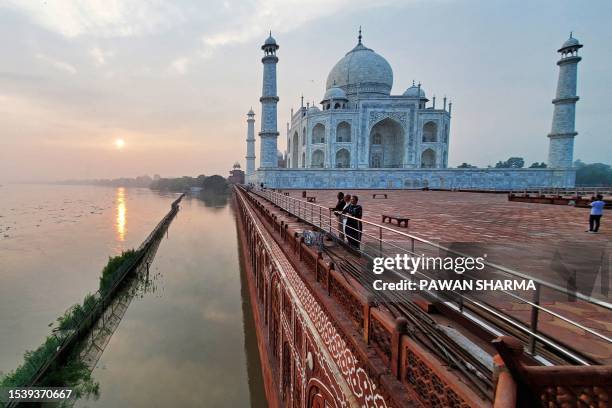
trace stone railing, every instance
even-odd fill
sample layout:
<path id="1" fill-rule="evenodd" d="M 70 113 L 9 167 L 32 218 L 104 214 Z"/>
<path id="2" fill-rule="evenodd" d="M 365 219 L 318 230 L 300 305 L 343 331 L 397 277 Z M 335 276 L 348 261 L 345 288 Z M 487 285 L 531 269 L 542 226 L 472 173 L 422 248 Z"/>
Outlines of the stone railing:
<path id="1" fill-rule="evenodd" d="M 302 279 L 332 318 L 332 324 L 337 327 L 346 347 L 358 360 L 370 377 L 378 379 L 376 387 L 388 406 L 411 406 L 419 403 L 427 407 L 472 407 L 491 406 L 491 401 L 468 386 L 453 369 L 417 344 L 408 336 L 406 320 L 402 318 L 394 318 L 388 310 L 369 299 L 363 287 L 349 276 L 342 275 L 332 262 L 326 262 L 321 253 L 306 245 L 302 236 L 272 211 L 257 197 L 240 190 L 236 193 L 241 199 L 245 199 L 255 209 L 267 228 L 287 251 L 290 258 L 294 260 Z"/>

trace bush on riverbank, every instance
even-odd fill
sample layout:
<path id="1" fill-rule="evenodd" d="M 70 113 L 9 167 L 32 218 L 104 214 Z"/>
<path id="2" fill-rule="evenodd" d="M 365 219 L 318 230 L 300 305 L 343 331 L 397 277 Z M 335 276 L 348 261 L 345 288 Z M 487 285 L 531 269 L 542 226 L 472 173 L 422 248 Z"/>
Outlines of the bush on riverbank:
<path id="1" fill-rule="evenodd" d="M 40 367 L 52 358 L 55 353 L 61 346 L 71 330 L 76 330 L 84 319 L 94 310 L 100 297 L 106 295 L 118 277 L 118 273 L 122 271 L 121 266 L 132 260 L 137 254 L 136 250 L 130 249 L 117 256 L 110 257 L 107 264 L 102 271 L 99 282 L 99 295 L 86 294 L 82 304 L 75 304 L 63 315 L 58 318 L 58 332 L 47 337 L 44 343 L 35 350 L 25 352 L 23 364 L 0 380 L 0 387 L 23 387 L 29 383 Z M 88 368 L 80 361 L 72 359 L 64 366 L 53 369 L 40 385 L 55 386 L 68 386 L 78 388 L 83 395 L 97 394 L 97 384 L 93 382 Z"/>

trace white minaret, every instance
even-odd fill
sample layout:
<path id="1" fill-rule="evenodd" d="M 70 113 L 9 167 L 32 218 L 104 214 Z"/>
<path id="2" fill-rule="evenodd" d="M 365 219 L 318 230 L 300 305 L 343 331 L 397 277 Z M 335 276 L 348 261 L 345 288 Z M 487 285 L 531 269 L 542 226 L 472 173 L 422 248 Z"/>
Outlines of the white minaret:
<path id="1" fill-rule="evenodd" d="M 247 114 L 247 136 L 246 143 L 247 141 L 246 162 L 246 172 L 247 180 L 254 175 L 255 171 L 255 145 L 254 124 L 255 120 L 254 118 L 255 114 L 251 108 Z"/>
<path id="2" fill-rule="evenodd" d="M 553 100 L 554 108 L 551 133 L 548 136 L 550 140 L 549 145 L 548 167 L 553 168 L 571 168 L 573 161 L 573 153 L 574 137 L 578 134 L 575 130 L 575 105 L 579 98 L 576 94 L 577 74 L 577 66 L 581 59 L 578 55 L 579 48 L 583 47 L 571 33 L 569 38 L 558 51 L 561 55 L 561 59 L 556 63 L 559 67 L 559 73 L 556 96 Z"/>
<path id="3" fill-rule="evenodd" d="M 275 168 L 278 166 L 277 149 L 277 140 L 279 133 L 277 130 L 277 104 L 279 100 L 277 94 L 276 65 L 278 62 L 276 52 L 279 47 L 270 32 L 270 36 L 265 41 L 264 45 L 261 47 L 264 52 L 264 57 L 262 58 L 263 68 L 263 85 L 262 96 L 260 100 L 262 107 L 260 142 L 260 168 Z"/>

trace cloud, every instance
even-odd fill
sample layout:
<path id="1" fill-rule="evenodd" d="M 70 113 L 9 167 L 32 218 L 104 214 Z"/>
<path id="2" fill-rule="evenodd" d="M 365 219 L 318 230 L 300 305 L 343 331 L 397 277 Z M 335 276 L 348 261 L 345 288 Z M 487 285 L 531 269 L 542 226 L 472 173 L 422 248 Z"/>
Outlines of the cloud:
<path id="1" fill-rule="evenodd" d="M 25 15 L 35 23 L 49 30 L 70 38 L 85 35 L 100 37 L 125 37 L 142 35 L 157 32 L 162 29 L 171 27 L 182 22 L 184 18 L 180 10 L 170 2 L 166 2 L 159 0 L 56 0 L 43 3 L 39 0 L 6 0 L 3 6 L 17 11 Z"/>
<path id="2" fill-rule="evenodd" d="M 296 29 L 314 20 L 334 15 L 344 10 L 353 12 L 365 9 L 382 7 L 386 5 L 397 4 L 406 4 L 406 0 L 384 0 L 373 2 L 369 0 L 309 0 L 306 8 L 302 0 L 258 0 L 253 4 L 251 9 L 238 12 L 234 9 L 223 21 L 223 28 L 219 30 L 214 30 L 214 34 L 204 34 L 202 39 L 205 49 L 202 54 L 208 55 L 217 47 L 233 44 L 244 43 L 261 36 L 269 30 L 278 33 L 285 33 Z"/>
<path id="3" fill-rule="evenodd" d="M 90 49 L 89 54 L 94 60 L 95 61 L 97 65 L 105 65 L 108 59 L 114 55 L 115 54 L 111 51 L 106 51 L 101 49 L 97 47 L 93 47 L 95 48 Z"/>
<path id="4" fill-rule="evenodd" d="M 189 62 L 189 58 L 185 57 L 180 57 L 176 59 L 170 64 L 170 70 L 175 73 L 181 75 L 187 74 Z"/>
<path id="5" fill-rule="evenodd" d="M 77 69 L 72 65 L 68 63 L 40 53 L 36 54 L 36 58 L 50 65 L 59 70 L 73 74 L 77 74 Z"/>

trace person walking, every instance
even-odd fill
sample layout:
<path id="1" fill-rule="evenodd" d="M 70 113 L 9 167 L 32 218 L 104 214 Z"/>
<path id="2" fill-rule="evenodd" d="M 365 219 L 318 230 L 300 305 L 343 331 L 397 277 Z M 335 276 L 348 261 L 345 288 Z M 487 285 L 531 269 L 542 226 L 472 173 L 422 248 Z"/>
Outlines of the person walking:
<path id="1" fill-rule="evenodd" d="M 362 230 L 362 222 L 361 220 L 363 212 L 361 205 L 358 204 L 358 197 L 354 195 L 351 198 L 351 204 L 344 208 L 343 213 L 348 215 L 351 217 L 346 217 L 345 230 L 345 235 L 347 236 L 348 242 L 351 248 L 359 250 Z"/>
<path id="2" fill-rule="evenodd" d="M 598 194 L 594 200 L 590 204 L 591 208 L 589 220 L 589 230 L 586 232 L 593 233 L 597 233 L 599 229 L 604 207 L 605 207 L 605 203 L 601 194 Z"/>

